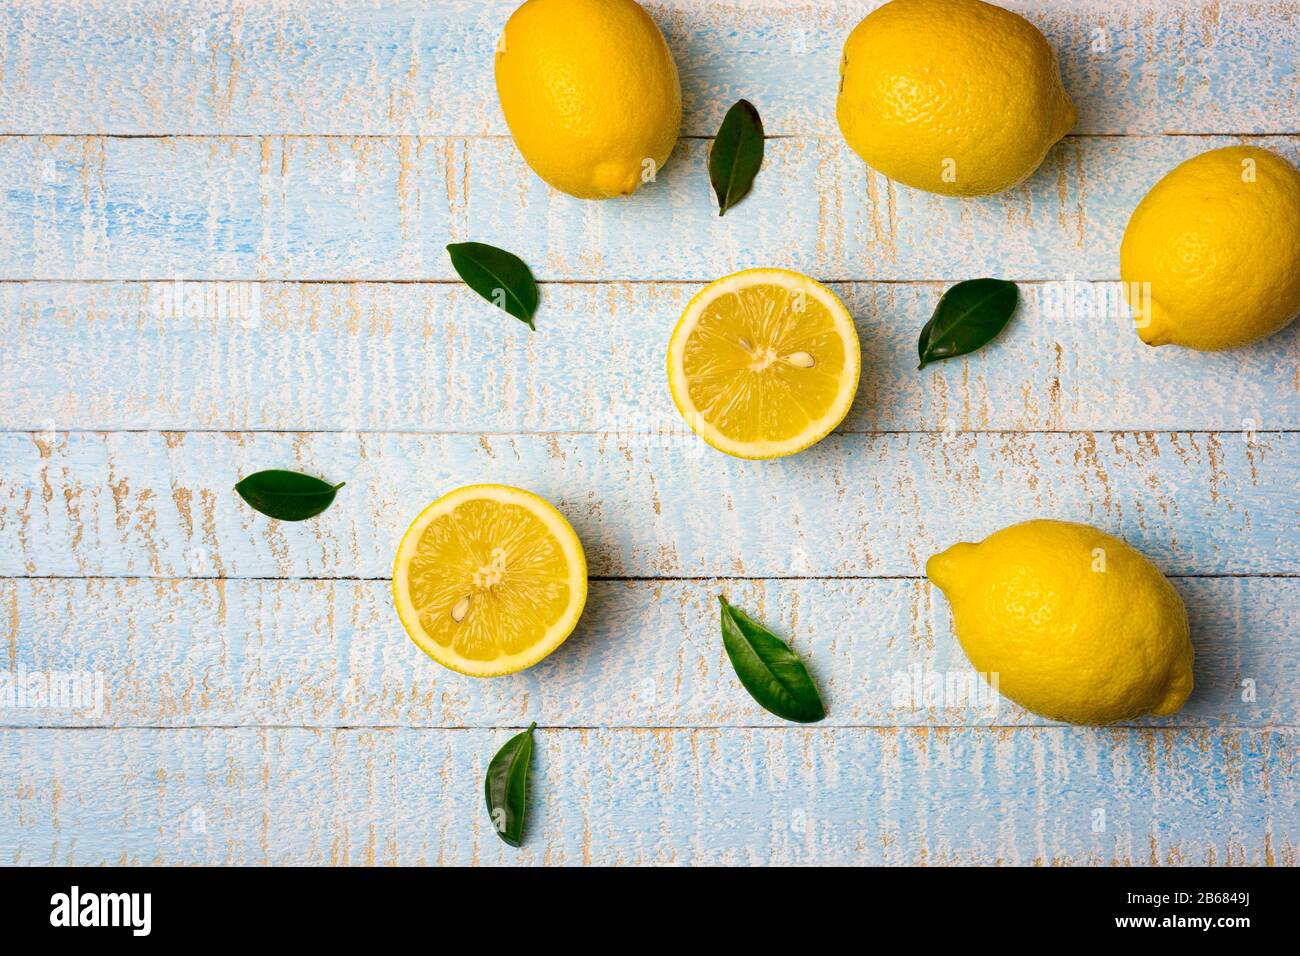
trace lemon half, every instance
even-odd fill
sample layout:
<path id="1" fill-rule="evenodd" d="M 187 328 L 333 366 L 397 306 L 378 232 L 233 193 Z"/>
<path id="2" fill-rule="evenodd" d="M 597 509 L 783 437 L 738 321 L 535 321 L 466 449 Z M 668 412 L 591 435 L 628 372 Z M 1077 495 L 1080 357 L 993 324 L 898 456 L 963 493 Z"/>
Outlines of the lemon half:
<path id="1" fill-rule="evenodd" d="M 724 277 L 703 288 L 688 304 L 671 337 L 667 359 L 669 385 L 675 403 L 691 428 L 712 447 L 742 459 L 766 459 L 792 454 L 820 441 L 844 419 L 853 401 L 860 375 L 860 349 L 852 317 L 837 297 L 823 285 L 796 272 L 780 269 L 752 269 Z"/>
<path id="2" fill-rule="evenodd" d="M 487 677 L 517 672 L 540 661 L 562 643 L 575 628 L 587 596 L 586 560 L 579 538 L 564 517 L 547 502 L 530 492 L 503 485 L 481 484 L 459 488 L 431 503 L 411 524 L 398 547 L 393 574 L 393 594 L 398 614 L 411 640 L 437 662 L 464 675 Z"/>

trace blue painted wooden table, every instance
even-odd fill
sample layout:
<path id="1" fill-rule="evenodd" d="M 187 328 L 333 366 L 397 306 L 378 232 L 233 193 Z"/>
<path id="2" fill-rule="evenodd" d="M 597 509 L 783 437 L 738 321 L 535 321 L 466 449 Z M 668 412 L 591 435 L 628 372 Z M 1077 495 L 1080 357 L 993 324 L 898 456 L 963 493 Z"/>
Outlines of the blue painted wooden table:
<path id="1" fill-rule="evenodd" d="M 1118 299 L 1118 241 L 1136 200 L 1175 163 L 1219 144 L 1254 141 L 1297 161 L 1299 15 L 1294 0 L 1013 0 L 1056 46 L 1080 122 L 1025 185 L 1000 196 L 956 201 L 901 188 L 865 168 L 841 141 L 832 115 L 837 59 L 846 33 L 875 3 L 648 1 L 681 67 L 684 138 L 657 182 L 624 201 L 584 203 L 550 191 L 523 165 L 504 129 L 490 77 L 494 42 L 515 2 L 320 1 L 284 7 L 118 0 L 61 6 L 0 3 L 0 576 L 8 682 L 51 673 L 86 677 L 83 698 L 2 701 L 0 716 L 0 863 L 1297 863 L 1297 805 L 1300 326 L 1248 349 L 1214 356 L 1141 346 Z M 944 602 L 921 573 L 932 552 L 1033 515 L 1084 520 L 1127 537 L 1173 578 L 1193 617 L 1197 690 L 1179 715 L 1101 730 L 1054 725 L 1001 700 L 956 701 L 912 692 L 913 675 L 968 675 Z M 423 504 L 456 485 L 487 480 L 525 485 L 555 502 L 584 538 L 594 582 L 578 632 L 539 667 L 481 682 L 443 671 L 409 644 L 392 609 L 385 582 L 398 535 Z M 792 459 L 754 464 L 718 456 L 685 431 L 665 388 L 662 354 L 679 310 L 702 282 L 760 264 L 791 267 L 831 282 L 855 314 L 863 349 L 863 382 L 853 413 L 833 438 Z M 812 728 L 784 724 L 757 708 L 732 677 L 716 631 L 717 591 L 789 635 L 822 684 L 830 717 Z M 979 354 L 915 372 L 915 337 L 945 285 L 982 274 L 1020 281 L 1024 306 L 1004 336 Z M 468 238 L 505 245 L 529 261 L 543 286 L 537 335 L 456 283 L 442 246 Z M 746 203 L 721 220 L 712 206 L 704 158 L 723 111 L 742 95 L 759 106 L 770 138 L 765 169 Z M 498 744 L 532 719 L 539 729 L 527 842 L 517 851 L 498 841 L 481 804 L 481 773 Z M 349 482 L 331 511 L 303 525 L 272 524 L 241 505 L 230 486 L 265 466 L 294 468 Z"/>

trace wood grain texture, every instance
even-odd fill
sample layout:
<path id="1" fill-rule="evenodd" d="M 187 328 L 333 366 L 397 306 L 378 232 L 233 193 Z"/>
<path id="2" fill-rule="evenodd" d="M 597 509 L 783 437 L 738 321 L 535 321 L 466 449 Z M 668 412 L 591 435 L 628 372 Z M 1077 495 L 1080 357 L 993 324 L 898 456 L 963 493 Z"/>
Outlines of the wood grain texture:
<path id="1" fill-rule="evenodd" d="M 1002 0 L 1040 26 L 1057 51 L 1081 121 L 1026 184 L 1000 196 L 958 201 L 899 187 L 867 169 L 842 142 L 832 114 L 837 60 L 846 33 L 876 2 L 646 0 L 682 67 L 685 136 L 658 180 L 627 201 L 585 204 L 548 190 L 524 165 L 504 129 L 490 79 L 494 38 L 518 0 L 287 0 L 273 4 L 0 1 L 0 565 L 0 863 L 667 863 L 1300 864 L 1297 773 L 1300 378 L 1296 327 L 1250 349 L 1215 356 L 1141 347 L 1116 296 L 1119 236 L 1140 196 L 1182 159 L 1245 139 L 1299 160 L 1300 18 L 1293 0 Z M 1172 575 L 1192 618 L 1198 689 L 1180 714 L 1116 730 L 1054 726 L 1001 700 L 906 700 L 899 677 L 969 676 L 943 599 L 920 575 L 930 553 L 1035 515 L 1083 520 L 1124 536 Z M 791 460 L 747 464 L 713 453 L 685 430 L 663 387 L 662 356 L 672 324 L 699 283 L 753 265 L 782 265 L 833 281 L 859 322 L 864 384 L 843 432 Z M 436 494 L 478 479 L 522 484 L 553 500 L 576 525 L 597 578 L 578 632 L 541 666 L 480 682 L 443 671 L 413 647 L 394 618 L 386 580 L 400 531 Z M 791 638 L 816 675 L 831 713 L 819 727 L 779 725 L 740 690 L 719 646 L 714 595 L 720 590 Z M 915 373 L 915 334 L 948 283 L 982 274 L 1021 280 L 1026 306 L 999 341 L 974 356 Z M 457 284 L 443 245 L 468 238 L 512 248 L 545 280 L 536 336 Z M 757 104 L 772 137 L 753 195 L 723 220 L 715 215 L 704 160 L 725 108 L 742 95 Z M 481 773 L 500 742 L 531 719 L 540 721 L 528 829 L 521 852 L 497 841 L 481 805 Z M 231 490 L 241 475 L 286 466 L 349 482 L 329 512 L 301 526 L 273 523 L 250 511 Z M 4 698 L 4 679 L 52 672 L 103 678 L 103 709 L 20 707 Z M 182 278 L 213 298 L 196 311 L 165 310 L 156 281 Z"/>
<path id="2" fill-rule="evenodd" d="M 585 544 L 591 574 L 598 576 L 918 575 L 927 557 L 958 540 L 978 540 L 1007 524 L 1037 516 L 1081 520 L 1121 535 L 1172 574 L 1288 574 L 1300 566 L 1294 492 L 1300 484 L 1300 433 L 1243 434 L 1063 433 L 835 435 L 797 456 L 766 462 L 744 462 L 711 450 L 692 436 L 599 434 L 518 436 L 309 433 L 119 433 L 0 434 L 0 574 L 387 578 L 400 533 L 429 501 L 458 486 L 484 481 L 524 486 L 550 500 L 569 518 Z M 306 523 L 273 522 L 243 505 L 231 489 L 240 476 L 270 467 L 289 468 L 348 483 L 330 510 Z"/>
<path id="3" fill-rule="evenodd" d="M 486 762 L 510 731 L 237 729 L 205 730 L 11 730 L 0 736 L 0 771 L 12 797 L 0 802 L 0 862 L 41 864 L 601 864 L 912 863 L 1296 865 L 1299 840 L 1294 731 L 1029 729 L 1003 730 L 782 728 L 757 730 L 538 730 L 524 846 L 516 851 L 497 840 L 482 804 L 481 778 Z"/>
<path id="4" fill-rule="evenodd" d="M 548 727 L 790 726 L 759 708 L 738 684 L 721 646 L 716 595 L 722 593 L 786 637 L 811 668 L 829 710 L 823 726 L 1031 726 L 1051 723 L 968 681 L 977 678 L 953 637 L 947 602 L 924 580 L 593 582 L 582 622 L 563 647 L 526 672 L 488 680 L 457 675 L 428 660 L 407 638 L 393 609 L 388 582 L 131 580 L 2 580 L 0 609 L 12 627 L 5 670 L 24 680 L 86 674 L 87 688 L 103 687 L 80 698 L 9 699 L 0 711 L 3 726 L 312 726 L 493 727 L 538 721 Z M 1259 578 L 1175 578 L 1188 608 L 1196 653 L 1194 694 L 1179 714 L 1138 723 L 1185 727 L 1274 727 L 1300 724 L 1300 625 L 1293 614 L 1296 580 Z"/>
<path id="5" fill-rule="evenodd" d="M 171 138 L 0 137 L 0 279 L 168 279 L 411 280 L 455 278 L 444 244 L 470 239 L 510 248 L 543 280 L 710 280 L 744 267 L 785 266 L 825 280 L 933 280 L 995 275 L 1011 279 L 1118 279 L 1118 247 L 1129 214 L 1148 189 L 1178 163 L 1210 148 L 1242 142 L 1242 137 L 1075 137 L 1056 145 L 1036 174 L 1017 188 L 979 200 L 942 197 L 895 185 L 867 168 L 840 139 L 799 137 L 771 141 L 753 191 L 731 216 L 716 216 L 705 165 L 709 141 L 683 140 L 656 182 L 624 200 L 590 203 L 549 190 L 523 163 L 509 139 L 330 138 L 326 137 Z M 1250 138 L 1297 162 L 1300 136 Z"/>
<path id="6" fill-rule="evenodd" d="M 1 420 L 6 429 L 160 429 L 472 431 L 492 432 L 581 431 L 602 427 L 647 434 L 681 431 L 683 422 L 667 401 L 663 359 L 670 330 L 697 286 L 688 283 L 547 285 L 536 336 L 459 284 L 202 283 L 54 283 L 0 283 L 0 338 L 12 345 L 0 352 L 0 393 L 7 397 Z M 946 283 L 852 283 L 832 286 L 856 317 L 864 372 L 854 408 L 841 430 L 1280 430 L 1300 427 L 1300 325 L 1246 349 L 1217 354 L 1143 346 L 1132 328 L 1118 283 L 1024 284 L 1017 317 L 995 343 L 974 355 L 917 370 L 916 339 Z"/>
<path id="7" fill-rule="evenodd" d="M 155 134 L 327 133 L 332 134 L 505 135 L 492 77 L 496 38 L 519 0 L 351 3 L 346 0 L 231 5 L 198 0 L 161 4 L 147 0 L 102 0 L 75 4 L 8 2 L 0 10 L 0 67 L 7 93 L 0 105 L 0 132 Z M 1295 5 L 1284 0 L 1210 2 L 1206 0 L 1005 0 L 1042 30 L 1058 54 L 1066 87 L 1079 110 L 1078 131 L 1092 133 L 1294 132 L 1298 30 Z M 713 135 L 727 106 L 744 96 L 759 106 L 769 133 L 838 135 L 833 111 L 839 58 L 849 32 L 878 2 L 817 3 L 788 0 L 646 0 L 676 59 L 684 92 L 683 135 Z"/>

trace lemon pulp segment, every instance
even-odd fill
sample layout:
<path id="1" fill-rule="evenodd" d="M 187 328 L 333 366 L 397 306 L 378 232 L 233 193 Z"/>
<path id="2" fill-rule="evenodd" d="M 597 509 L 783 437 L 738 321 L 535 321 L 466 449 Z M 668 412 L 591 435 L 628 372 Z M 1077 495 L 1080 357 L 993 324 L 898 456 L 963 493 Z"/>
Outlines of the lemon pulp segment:
<path id="1" fill-rule="evenodd" d="M 536 663 L 561 644 L 575 626 L 586 599 L 586 562 L 577 536 L 562 515 L 541 498 L 520 489 L 497 485 L 476 485 L 458 489 L 433 503 L 411 524 L 399 547 L 394 569 L 394 596 L 399 615 L 412 640 L 439 663 L 472 676 L 493 676 L 517 671 Z"/>
<path id="2" fill-rule="evenodd" d="M 674 332 L 667 355 L 670 384 L 675 403 L 692 428 L 712 446 L 742 458 L 767 458 L 794 453 L 825 437 L 844 417 L 852 402 L 860 371 L 860 352 L 851 316 L 831 291 L 801 274 L 775 269 L 756 269 L 726 277 L 709 285 L 690 302 Z"/>

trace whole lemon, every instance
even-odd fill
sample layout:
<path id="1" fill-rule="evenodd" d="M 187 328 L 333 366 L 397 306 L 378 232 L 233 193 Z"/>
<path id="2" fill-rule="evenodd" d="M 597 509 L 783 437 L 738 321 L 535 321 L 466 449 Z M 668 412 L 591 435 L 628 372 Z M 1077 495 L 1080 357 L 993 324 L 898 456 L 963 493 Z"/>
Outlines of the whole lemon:
<path id="1" fill-rule="evenodd" d="M 892 0 L 865 17 L 849 35 L 841 59 L 837 119 L 846 141 L 862 159 L 888 177 L 909 186 L 941 194 L 966 196 L 993 193 L 1021 183 L 1040 165 L 1049 148 L 1075 124 L 1076 112 L 1062 85 L 1054 52 L 1040 32 L 1021 16 L 979 0 Z"/>
<path id="2" fill-rule="evenodd" d="M 927 561 L 926 574 L 949 599 L 958 641 L 975 668 L 1005 696 L 1028 709 L 1049 718 L 1083 724 L 1105 724 L 1149 714 L 1166 715 L 1179 710 L 1191 692 L 1193 652 L 1185 608 L 1173 586 L 1143 555 L 1121 540 L 1086 525 L 1050 520 L 1033 520 L 1002 529 L 978 544 L 958 543 Z"/>
<path id="3" fill-rule="evenodd" d="M 676 64 L 654 20 L 633 0 L 528 0 L 509 18 L 496 56 L 495 73 L 499 102 L 517 147 L 529 166 L 548 184 L 577 198 L 598 199 L 630 194 L 662 168 L 675 144 L 681 121 L 681 93 Z"/>
<path id="4" fill-rule="evenodd" d="M 1202 350 L 1219 350 L 1241 346 L 1280 331 L 1300 312 L 1300 172 L 1285 159 L 1261 147 L 1237 146 L 1208 151 L 1179 164 L 1152 188 L 1133 211 L 1120 247 L 1120 274 L 1143 341 L 1151 345 L 1176 344 Z"/>

